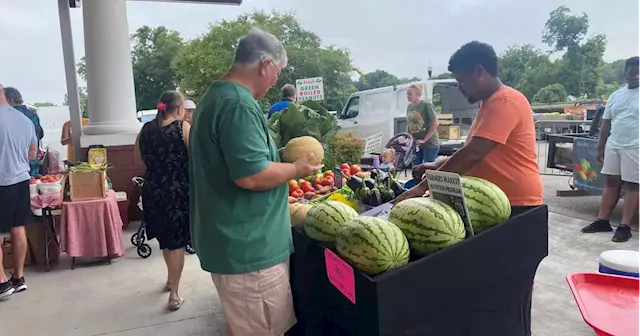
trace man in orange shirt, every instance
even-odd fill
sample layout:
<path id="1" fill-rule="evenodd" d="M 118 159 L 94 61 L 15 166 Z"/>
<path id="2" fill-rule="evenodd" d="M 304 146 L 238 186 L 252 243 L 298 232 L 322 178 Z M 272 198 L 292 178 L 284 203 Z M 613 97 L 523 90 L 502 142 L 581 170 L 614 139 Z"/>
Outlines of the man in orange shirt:
<path id="1" fill-rule="evenodd" d="M 503 85 L 498 77 L 498 58 L 493 48 L 487 44 L 474 41 L 461 47 L 450 59 L 448 70 L 453 73 L 459 84 L 459 88 L 471 104 L 482 100 L 482 105 L 470 129 L 465 145 L 451 157 L 440 159 L 433 163 L 426 163 L 416 169 L 415 174 L 422 176 L 426 169 L 453 172 L 462 175 L 479 177 L 494 183 L 504 191 L 510 200 L 513 215 L 523 212 L 532 207 L 542 205 L 543 188 L 538 169 L 536 147 L 535 131 L 529 102 L 523 94 L 513 88 Z M 423 180 L 415 187 L 398 197 L 396 202 L 409 198 L 422 196 L 428 189 L 427 181 Z"/>

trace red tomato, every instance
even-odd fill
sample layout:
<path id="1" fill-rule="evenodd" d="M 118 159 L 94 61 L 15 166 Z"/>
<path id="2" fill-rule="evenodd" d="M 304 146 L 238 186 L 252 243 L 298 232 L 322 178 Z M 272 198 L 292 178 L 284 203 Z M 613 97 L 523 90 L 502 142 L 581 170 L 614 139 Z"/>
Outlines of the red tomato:
<path id="1" fill-rule="evenodd" d="M 334 177 L 332 176 L 326 176 L 323 180 L 323 186 L 333 186 L 334 184 Z"/>
<path id="2" fill-rule="evenodd" d="M 346 169 L 350 169 L 350 166 L 346 163 L 344 163 L 340 165 L 340 169 L 342 170 Z"/>
<path id="3" fill-rule="evenodd" d="M 334 176 L 334 172 L 332 171 L 326 171 L 324 174 L 325 178 L 327 176 L 332 176 L 332 177 Z"/>
<path id="4" fill-rule="evenodd" d="M 315 190 L 311 183 L 311 182 L 306 181 L 300 185 L 300 187 L 304 195 L 304 192 L 315 192 Z"/>
<path id="5" fill-rule="evenodd" d="M 348 169 L 342 169 L 342 172 L 343 176 L 348 177 L 352 176 L 351 175 L 350 170 Z"/>
<path id="6" fill-rule="evenodd" d="M 30 179 L 30 184 L 36 184 L 37 182 L 37 180 L 35 179 Z"/>
<path id="7" fill-rule="evenodd" d="M 299 189 L 299 187 L 297 185 L 289 184 L 289 194 L 290 194 L 294 191 Z"/>
<path id="8" fill-rule="evenodd" d="M 292 197 L 299 198 L 303 196 L 304 195 L 304 191 L 300 189 L 296 189 L 298 190 L 293 191 L 291 194 Z"/>
<path id="9" fill-rule="evenodd" d="M 350 171 L 351 175 L 354 175 L 362 171 L 361 170 L 361 169 L 359 165 L 355 165 L 355 164 L 350 167 Z"/>

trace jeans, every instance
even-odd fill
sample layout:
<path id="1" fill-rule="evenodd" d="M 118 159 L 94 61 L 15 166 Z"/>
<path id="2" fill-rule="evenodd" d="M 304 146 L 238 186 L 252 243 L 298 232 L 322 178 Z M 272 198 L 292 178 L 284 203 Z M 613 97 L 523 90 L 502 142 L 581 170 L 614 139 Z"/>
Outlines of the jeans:
<path id="1" fill-rule="evenodd" d="M 439 151 L 439 146 L 437 147 L 421 147 L 418 151 L 414 153 L 413 160 L 413 167 L 417 166 L 423 163 L 431 162 L 435 162 Z"/>

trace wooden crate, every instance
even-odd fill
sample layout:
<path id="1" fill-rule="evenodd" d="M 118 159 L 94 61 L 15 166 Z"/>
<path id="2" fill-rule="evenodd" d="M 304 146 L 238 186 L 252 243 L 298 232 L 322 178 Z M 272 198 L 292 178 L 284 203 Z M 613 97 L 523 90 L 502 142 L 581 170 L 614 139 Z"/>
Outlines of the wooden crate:
<path id="1" fill-rule="evenodd" d="M 451 114 L 438 114 L 437 117 L 439 125 L 445 126 L 452 125 L 453 123 L 453 115 Z"/>
<path id="2" fill-rule="evenodd" d="M 106 179 L 106 170 L 96 170 L 94 171 L 71 171 L 69 174 L 69 183 L 70 197 L 71 201 L 81 201 L 95 199 L 105 198 L 107 194 Z"/>
<path id="3" fill-rule="evenodd" d="M 441 139 L 450 140 L 459 140 L 461 135 L 460 134 L 460 127 L 458 126 L 450 126 L 446 125 L 448 126 L 439 126 L 438 129 L 439 138 Z"/>

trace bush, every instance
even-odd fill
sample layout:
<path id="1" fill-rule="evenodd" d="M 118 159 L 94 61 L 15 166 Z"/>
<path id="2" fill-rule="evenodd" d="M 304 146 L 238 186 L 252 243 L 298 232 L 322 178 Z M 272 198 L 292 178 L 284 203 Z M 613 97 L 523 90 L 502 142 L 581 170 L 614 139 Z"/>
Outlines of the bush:
<path id="1" fill-rule="evenodd" d="M 567 97 L 567 93 L 563 85 L 558 83 L 555 83 L 542 88 L 536 93 L 532 99 L 532 103 L 545 103 L 547 104 L 559 102 L 564 102 Z"/>
<path id="2" fill-rule="evenodd" d="M 360 160 L 364 153 L 365 141 L 361 139 L 352 133 L 338 133 L 329 144 L 329 148 L 335 162 L 335 166 L 342 163 L 355 164 L 360 162 Z"/>

